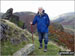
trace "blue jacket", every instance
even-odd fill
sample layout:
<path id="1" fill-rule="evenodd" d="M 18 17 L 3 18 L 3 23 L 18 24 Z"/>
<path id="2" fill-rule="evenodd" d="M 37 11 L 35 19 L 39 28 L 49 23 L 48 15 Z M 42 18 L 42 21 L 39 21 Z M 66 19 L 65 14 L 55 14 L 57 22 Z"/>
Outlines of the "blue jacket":
<path id="1" fill-rule="evenodd" d="M 44 14 L 44 10 L 42 15 L 38 15 L 40 14 L 38 12 L 34 18 L 32 25 L 36 24 L 37 22 L 37 31 L 40 32 L 48 32 L 48 26 L 50 25 L 50 21 L 48 16 L 45 12 Z"/>

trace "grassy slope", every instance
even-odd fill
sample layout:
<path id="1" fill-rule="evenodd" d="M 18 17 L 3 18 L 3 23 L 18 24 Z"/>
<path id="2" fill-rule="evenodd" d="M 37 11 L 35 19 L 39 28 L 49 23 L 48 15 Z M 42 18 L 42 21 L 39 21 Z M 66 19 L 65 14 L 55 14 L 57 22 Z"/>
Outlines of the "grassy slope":
<path id="1" fill-rule="evenodd" d="M 23 46 L 26 45 L 26 44 L 27 43 L 23 42 L 18 45 L 12 45 L 8 40 L 6 43 L 5 42 L 3 46 L 1 46 L 1 49 L 2 53 L 0 54 L 4 55 L 8 55 L 6 56 L 11 55 L 15 52 L 21 48 L 25 47 Z"/>
<path id="2" fill-rule="evenodd" d="M 44 40 L 43 43 L 43 48 L 41 49 L 37 49 L 39 48 L 39 44 L 38 37 L 37 35 L 36 37 L 34 33 L 34 42 L 35 48 L 34 52 L 29 55 L 36 56 L 38 55 L 39 56 L 43 55 L 42 56 L 44 55 L 45 56 L 49 55 L 47 56 L 60 56 L 59 53 L 59 51 L 71 51 L 69 49 L 65 48 L 62 46 L 56 45 L 58 44 L 50 40 L 48 43 L 48 51 L 46 52 L 42 51 L 44 50 Z M 69 55 L 67 56 L 71 56 L 73 55 Z"/>
<path id="3" fill-rule="evenodd" d="M 43 43 L 43 48 L 42 49 L 38 49 L 39 45 L 38 37 L 36 37 L 35 41 L 34 39 L 35 51 L 29 55 L 45 55 L 46 56 L 47 55 L 52 56 L 53 55 L 58 56 L 59 50 L 60 50 L 62 49 L 58 47 L 58 46 L 51 42 L 48 43 L 48 51 L 47 52 L 43 52 L 44 48 L 44 40 Z"/>
<path id="4" fill-rule="evenodd" d="M 49 42 L 48 47 L 48 51 L 46 53 L 44 52 L 43 51 L 44 48 L 43 48 L 40 50 L 38 49 L 39 45 L 38 37 L 34 35 L 34 37 L 35 41 L 34 39 L 35 48 L 34 52 L 29 55 L 45 55 L 46 56 L 47 55 L 52 56 L 53 55 L 58 56 L 59 49 L 60 50 L 62 49 L 60 48 L 56 45 L 54 45 L 54 43 Z M 6 42 L 5 42 L 1 49 L 3 55 L 4 54 L 6 55 L 4 56 L 8 55 L 6 56 L 11 55 L 18 50 L 22 48 L 27 44 L 29 43 L 23 42 L 18 45 L 13 45 L 8 41 Z M 13 28 L 17 28 L 17 29 L 22 31 L 22 33 L 26 32 L 27 34 L 24 35 L 30 39 L 32 38 L 31 37 L 31 33 L 30 33 L 26 30 L 27 29 L 23 30 L 16 26 L 12 23 L 11 23 L 8 21 L 7 21 L 10 26 L 13 26 Z M 32 43 L 31 39 L 30 42 L 31 43 Z M 21 32 L 20 31 L 20 33 L 21 33 Z M 44 42 L 43 43 L 44 45 Z M 43 45 L 43 47 L 44 47 L 44 46 Z"/>
<path id="5" fill-rule="evenodd" d="M 75 32 L 75 30 L 71 28 L 64 26 L 64 29 L 68 29 L 74 32 Z"/>
<path id="6" fill-rule="evenodd" d="M 27 44 L 30 43 L 31 39 L 30 36 L 31 38 L 31 33 L 29 33 L 26 29 L 24 30 L 20 28 L 13 23 L 9 22 L 11 21 L 5 20 L 0 20 L 0 22 L 4 22 L 4 24 L 6 24 L 11 27 L 11 31 L 16 30 L 14 29 L 18 30 L 19 34 L 17 35 L 16 35 L 13 33 L 12 33 L 15 37 L 19 35 L 19 36 L 23 33 L 25 36 L 29 41 L 26 41 L 26 40 L 17 45 L 15 45 L 11 44 L 9 40 L 8 40 L 4 42 L 0 42 L 1 44 L 0 48 L 1 46 L 1 55 L 5 56 L 3 55 L 7 56 L 5 55 L 11 55 L 18 50 L 22 48 Z M 12 37 L 10 36 L 9 36 L 10 38 Z M 19 37 L 18 36 L 18 38 L 19 38 Z"/>

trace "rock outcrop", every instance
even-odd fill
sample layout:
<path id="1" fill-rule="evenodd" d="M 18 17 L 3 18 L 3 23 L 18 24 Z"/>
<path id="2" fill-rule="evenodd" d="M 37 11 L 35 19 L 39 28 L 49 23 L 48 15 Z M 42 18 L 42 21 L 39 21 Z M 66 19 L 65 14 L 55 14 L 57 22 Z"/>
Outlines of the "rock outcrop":
<path id="1" fill-rule="evenodd" d="M 6 54 L 3 54 L 3 51 L 5 53 L 9 52 L 9 51 L 13 51 L 10 48 L 14 48 L 9 46 L 9 44 L 6 44 L 7 42 L 9 42 L 11 46 L 12 45 L 12 46 L 19 46 L 21 43 L 24 43 L 21 45 L 26 46 L 28 49 L 33 49 L 31 52 L 35 49 L 33 48 L 34 46 L 33 45 L 29 45 L 29 48 L 28 48 L 28 46 L 25 45 L 30 44 L 32 40 L 31 40 L 31 33 L 28 32 L 26 29 L 23 29 L 17 26 L 18 26 L 8 20 L 10 20 L 0 19 L 0 29 L 1 31 L 0 31 L 0 34 L 1 36 L 0 36 L 0 40 L 1 42 L 0 43 L 1 43 L 1 47 L 0 48 L 1 48 L 1 53 L 2 53 L 2 55 L 6 55 Z M 9 51 L 8 50 L 7 47 L 10 47 L 9 49 Z M 7 51 L 6 50 L 4 51 L 5 48 L 7 49 Z M 15 49 L 12 49 L 15 50 Z M 8 55 L 10 54 L 10 53 Z M 1 48 L 2 47 L 2 48 Z M 20 48 L 20 47 L 19 47 Z M 6 52 L 5 52 L 6 51 Z M 30 53 L 30 52 L 29 52 Z M 13 53 L 12 53 L 13 54 Z"/>
<path id="2" fill-rule="evenodd" d="M 29 56 L 27 55 L 34 51 L 35 47 L 34 48 L 34 44 L 29 44 L 27 45 L 23 48 L 14 53 L 13 56 Z"/>
<path id="3" fill-rule="evenodd" d="M 6 13 L 3 14 L 1 18 L 4 19 L 8 20 L 14 23 L 20 27 L 24 29 L 24 24 L 25 26 L 24 22 L 23 22 L 19 20 L 19 16 L 15 15 L 13 12 L 13 8 L 9 8 L 6 12 Z"/>
<path id="4" fill-rule="evenodd" d="M 4 19 L 0 20 L 1 24 L 0 22 L 0 31 L 1 29 L 0 34 L 1 32 L 0 36 L 1 34 L 0 40 L 4 42 L 5 41 L 9 40 L 12 44 L 18 44 L 23 41 L 28 41 L 27 36 L 26 38 L 25 33 L 23 33 L 22 29 L 18 28 L 18 26 L 17 26 L 13 23 L 12 23 L 7 20 L 2 20 Z M 8 24 L 8 22 L 9 22 L 9 23 Z"/>

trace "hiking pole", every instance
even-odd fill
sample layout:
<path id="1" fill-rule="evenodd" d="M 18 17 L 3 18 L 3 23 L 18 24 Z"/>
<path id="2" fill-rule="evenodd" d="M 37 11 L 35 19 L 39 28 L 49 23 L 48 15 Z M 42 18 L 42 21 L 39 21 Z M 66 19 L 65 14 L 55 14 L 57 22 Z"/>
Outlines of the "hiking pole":
<path id="1" fill-rule="evenodd" d="M 34 44 L 33 34 L 33 30 L 32 25 L 31 23 L 31 27 L 32 39 L 32 43 Z"/>

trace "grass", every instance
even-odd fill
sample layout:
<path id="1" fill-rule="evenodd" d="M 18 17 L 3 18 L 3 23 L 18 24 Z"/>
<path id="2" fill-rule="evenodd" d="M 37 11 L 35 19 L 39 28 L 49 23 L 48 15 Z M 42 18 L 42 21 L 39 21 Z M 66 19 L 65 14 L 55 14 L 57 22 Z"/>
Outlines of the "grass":
<path id="1" fill-rule="evenodd" d="M 43 43 L 43 48 L 42 49 L 38 49 L 39 45 L 38 37 L 36 37 L 34 41 L 35 48 L 34 52 L 29 55 L 47 55 L 52 56 L 53 55 L 58 56 L 58 55 L 60 48 L 50 42 L 49 41 L 48 47 L 48 51 L 47 52 L 43 52 L 44 48 L 44 40 Z M 13 45 L 8 41 L 4 43 L 5 44 L 0 46 L 2 46 L 1 49 L 2 52 L 0 53 L 3 55 L 7 55 L 5 56 L 11 55 L 17 51 L 18 50 L 24 47 L 27 43 L 25 42 L 23 42 L 18 45 Z M 32 42 L 31 41 L 31 43 L 32 43 Z"/>
<path id="2" fill-rule="evenodd" d="M 72 25 L 64 25 L 63 24 L 64 28 L 73 29 L 71 30 L 75 29 L 75 27 Z"/>
<path id="3" fill-rule="evenodd" d="M 6 20 L 7 24 L 14 29 L 20 30 L 19 31 L 21 34 L 24 33 L 27 39 L 28 37 L 29 41 L 30 42 L 26 41 L 28 42 L 21 42 L 20 44 L 16 45 L 11 44 L 10 41 L 5 41 L 4 44 L 2 42 L 1 47 L 1 54 L 4 56 L 5 55 L 6 56 L 11 55 L 17 51 L 25 46 L 26 44 L 31 43 L 32 43 L 31 39 L 32 37 L 31 36 L 31 32 L 30 34 L 27 30 L 23 30 L 17 26 L 15 26 L 15 24 L 10 22 Z M 34 52 L 29 55 L 35 55 L 33 56 L 37 55 L 40 56 L 38 55 L 43 55 L 48 56 L 46 55 L 52 56 L 52 55 L 56 56 L 60 56 L 58 55 L 59 51 L 60 50 L 62 50 L 57 46 L 55 45 L 50 42 L 49 41 L 48 47 L 48 51 L 47 52 L 43 52 L 44 46 L 44 41 L 43 44 L 43 48 L 42 49 L 38 49 L 39 45 L 38 37 L 34 35 L 34 39 L 35 37 L 34 42 L 35 48 Z"/>
<path id="4" fill-rule="evenodd" d="M 5 56 L 11 55 L 18 50 L 24 47 L 27 43 L 26 42 L 22 42 L 18 45 L 14 45 L 12 44 L 8 41 L 7 41 L 3 44 L 2 42 L 1 47 L 1 55 L 7 55 Z"/>
<path id="5" fill-rule="evenodd" d="M 10 27 L 10 31 L 11 31 L 9 35 L 8 33 L 8 29 L 6 32 L 6 36 L 8 36 L 8 40 L 4 41 L 0 43 L 1 44 L 0 48 L 1 46 L 0 50 L 1 48 L 1 54 L 2 56 L 6 55 L 4 56 L 11 55 L 15 52 L 22 48 L 27 44 L 30 43 L 31 39 L 29 39 L 30 35 L 30 33 L 26 30 L 24 30 L 17 26 L 13 23 L 9 22 L 11 21 L 5 20 L 0 20 L 0 22 L 2 22 L 4 24 L 8 25 Z M 19 44 L 17 45 L 11 44 L 10 39 L 11 38 L 15 37 L 13 38 L 18 39 L 20 40 L 21 34 L 25 34 L 24 35 L 27 40 L 23 41 Z M 14 32 L 15 29 L 17 32 L 17 36 Z"/>
<path id="6" fill-rule="evenodd" d="M 44 40 L 43 43 L 43 48 L 41 49 L 37 49 L 39 48 L 39 44 L 38 37 L 34 35 L 34 42 L 35 48 L 34 52 L 33 52 L 30 54 L 28 54 L 33 56 L 34 54 L 34 56 L 38 55 L 39 56 L 41 55 L 48 56 L 46 55 L 51 56 L 59 56 L 58 52 L 59 54 L 59 50 L 60 50 L 62 49 L 58 47 L 60 46 L 54 45 L 56 43 L 52 43 L 50 42 L 52 41 L 48 42 L 48 51 L 47 52 L 43 52 L 44 48 Z M 5 56 L 11 55 L 17 51 L 18 50 L 24 47 L 27 43 L 25 42 L 23 42 L 18 45 L 13 45 L 8 41 L 6 42 L 5 42 L 3 46 L 1 45 L 2 46 L 1 51 L 2 51 L 1 54 L 3 55 L 7 55 Z M 29 42 L 32 43 L 32 41 Z"/>
<path id="7" fill-rule="evenodd" d="M 34 42 L 35 42 L 34 45 L 35 45 L 35 49 L 33 53 L 29 54 L 32 55 L 47 55 L 52 56 L 53 55 L 58 56 L 58 55 L 60 48 L 55 45 L 53 45 L 53 44 L 49 42 L 48 47 L 48 51 L 46 52 L 42 51 L 44 50 L 44 40 L 43 43 L 43 48 L 42 49 L 38 49 L 39 47 L 39 42 L 37 37 Z"/>

